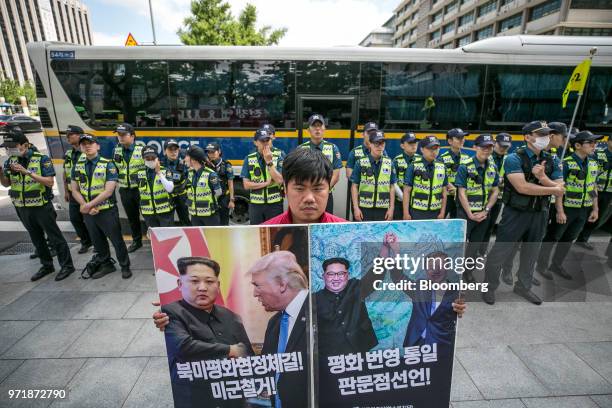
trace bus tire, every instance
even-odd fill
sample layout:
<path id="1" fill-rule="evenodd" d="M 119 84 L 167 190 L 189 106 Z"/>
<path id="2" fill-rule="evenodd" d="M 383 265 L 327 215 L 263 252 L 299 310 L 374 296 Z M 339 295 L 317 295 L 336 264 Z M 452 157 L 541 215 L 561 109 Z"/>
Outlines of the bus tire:
<path id="1" fill-rule="evenodd" d="M 230 216 L 230 223 L 234 225 L 249 225 L 249 193 L 243 186 L 241 178 L 234 178 L 234 209 Z"/>

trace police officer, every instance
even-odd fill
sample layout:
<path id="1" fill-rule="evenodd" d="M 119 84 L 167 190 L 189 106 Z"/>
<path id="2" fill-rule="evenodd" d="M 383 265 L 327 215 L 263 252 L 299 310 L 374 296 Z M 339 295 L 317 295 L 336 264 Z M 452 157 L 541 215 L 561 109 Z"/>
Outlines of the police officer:
<path id="1" fill-rule="evenodd" d="M 347 180 L 351 180 L 351 176 L 356 162 L 362 158 L 367 157 L 370 148 L 369 145 L 369 134 L 378 131 L 378 125 L 374 122 L 368 122 L 364 125 L 363 134 L 362 132 L 363 139 L 363 143 L 357 146 L 350 151 L 348 157 L 345 170 L 346 172 Z"/>
<path id="2" fill-rule="evenodd" d="M 116 270 L 111 255 L 107 238 L 111 241 L 120 265 L 123 279 L 129 279 L 132 275 L 127 248 L 122 236 L 115 196 L 115 189 L 119 176 L 114 162 L 99 155 L 100 146 L 96 138 L 88 133 L 80 136 L 80 146 L 83 153 L 73 168 L 71 178 L 71 187 L 73 196 L 78 203 L 86 225 L 93 242 L 96 254 L 94 258 L 97 262 L 98 266 L 95 272 L 91 275 L 91 279 L 98 279 Z"/>
<path id="3" fill-rule="evenodd" d="M 351 195 L 353 206 L 353 214 L 356 221 L 389 221 L 393 219 L 395 199 L 395 191 L 394 187 L 397 180 L 392 160 L 383 154 L 385 147 L 385 134 L 381 131 L 369 132 L 368 137 L 370 149 L 366 157 L 363 157 L 356 162 L 351 177 Z"/>
<path id="4" fill-rule="evenodd" d="M 72 169 L 77 162 L 81 155 L 79 143 L 80 137 L 83 133 L 83 129 L 77 126 L 69 125 L 66 131 L 67 142 L 72 146 L 65 152 L 63 167 L 64 172 L 63 176 L 64 182 L 64 195 L 65 201 L 69 203 L 69 216 L 71 223 L 75 229 L 75 231 L 81 242 L 81 246 L 77 253 L 81 254 L 86 253 L 92 245 L 91 239 L 88 232 L 83 219 L 83 215 L 80 211 L 80 206 L 71 194 L 71 178 Z"/>
<path id="5" fill-rule="evenodd" d="M 208 156 L 208 160 L 207 164 L 211 170 L 217 173 L 222 191 L 221 195 L 218 199 L 220 221 L 220 225 L 229 226 L 230 211 L 234 209 L 234 190 L 233 179 L 234 177 L 232 164 L 228 161 L 222 158 L 222 153 L 220 144 L 216 142 L 212 142 L 207 144 L 205 149 Z"/>
<path id="6" fill-rule="evenodd" d="M 279 215 L 283 212 L 283 199 L 280 186 L 282 185 L 283 181 L 281 173 L 282 165 L 282 160 L 274 156 L 271 149 L 271 136 L 266 130 L 257 130 L 254 135 L 254 143 L 256 147 L 256 151 L 246 156 L 243 162 L 241 173 L 244 187 L 250 191 L 249 216 L 251 226 L 252 225 L 260 224 L 270 219 Z"/>
<path id="7" fill-rule="evenodd" d="M 403 207 L 402 203 L 403 199 L 403 192 L 405 172 L 415 159 L 420 157 L 420 155 L 416 153 L 417 149 L 417 140 L 415 134 L 411 132 L 406 132 L 401 138 L 400 145 L 402 152 L 393 159 L 393 164 L 397 178 L 397 182 L 395 186 L 395 193 L 394 220 L 403 220 Z"/>
<path id="8" fill-rule="evenodd" d="M 333 173 L 331 184 L 331 188 L 326 208 L 326 212 L 333 213 L 333 195 L 331 192 L 339 179 L 342 162 L 340 151 L 336 145 L 323 139 L 326 129 L 323 115 L 318 114 L 314 114 L 309 117 L 308 122 L 309 127 L 310 141 L 304 143 L 299 146 L 303 148 L 319 149 L 327 159 L 332 163 Z"/>
<path id="9" fill-rule="evenodd" d="M 603 137 L 594 135 L 589 131 L 581 131 L 573 137 L 574 152 L 563 160 L 563 176 L 565 183 L 565 195 L 555 203 L 555 216 L 548 228 L 548 232 L 544 240 L 545 244 L 541 249 L 536 269 L 542 276 L 549 280 L 553 278 L 551 271 L 563 278 L 571 280 L 572 276 L 562 265 L 572 243 L 578 236 L 587 221 L 593 223 L 598 219 L 597 179 L 599 167 L 596 157 L 591 157 L 595 149 L 596 141 Z M 549 257 L 555 242 L 557 244 L 549 267 Z"/>
<path id="10" fill-rule="evenodd" d="M 271 148 L 273 156 L 278 160 L 284 160 L 285 155 L 286 156 L 285 152 L 281 149 L 275 146 L 274 143 L 276 139 L 275 128 L 272 124 L 265 124 L 260 127 L 260 130 L 263 130 L 267 132 L 271 135 L 272 145 L 271 143 Z"/>
<path id="11" fill-rule="evenodd" d="M 595 249 L 588 241 L 592 232 L 606 223 L 612 214 L 612 137 L 608 135 L 606 148 L 596 150 L 595 156 L 598 161 L 599 171 L 597 179 L 598 201 L 597 205 L 599 210 L 599 219 L 595 222 L 587 222 L 575 243 L 589 250 Z"/>
<path id="12" fill-rule="evenodd" d="M 560 160 L 562 159 L 561 155 L 562 155 L 566 140 L 568 136 L 568 129 L 566 124 L 561 122 L 549 122 L 547 126 L 551 129 L 549 146 L 545 149 L 552 154 L 557 156 Z"/>
<path id="13" fill-rule="evenodd" d="M 462 148 L 464 144 L 465 137 L 470 134 L 459 128 L 455 128 L 448 131 L 446 137 L 449 149 L 440 155 L 440 161 L 443 162 L 446 168 L 448 184 L 447 188 L 449 197 L 446 203 L 446 213 L 451 219 L 457 217 L 456 189 L 454 185 L 455 179 L 459 165 L 469 161 L 470 156 L 462 152 Z"/>
<path id="14" fill-rule="evenodd" d="M 421 150 L 421 156 L 415 159 L 405 172 L 403 198 L 403 220 L 444 219 L 447 199 L 447 174 L 445 164 L 437 160 L 440 146 L 439 140 L 431 134 L 418 142 Z"/>
<path id="15" fill-rule="evenodd" d="M 191 225 L 189 215 L 189 211 L 187 203 L 187 192 L 186 188 L 189 168 L 180 157 L 180 151 L 178 142 L 174 139 L 169 139 L 164 146 L 164 155 L 161 160 L 161 166 L 165 168 L 166 174 L 166 179 L 170 180 L 174 183 L 174 188 L 170 194 L 172 207 L 176 210 L 180 225 L 187 226 Z"/>
<path id="16" fill-rule="evenodd" d="M 499 179 L 497 168 L 491 156 L 495 142 L 490 134 L 480 134 L 475 141 L 476 155 L 466 163 L 460 164 L 455 181 L 455 185 L 458 190 L 457 195 L 459 202 L 458 217 L 467 220 L 467 231 L 466 236 L 469 243 L 467 247 L 466 257 L 476 258 L 478 250 L 484 239 L 489 225 L 492 221 L 490 213 L 497 200 Z M 463 281 L 474 282 L 472 270 L 467 270 L 463 275 Z"/>
<path id="17" fill-rule="evenodd" d="M 31 281 L 36 281 L 55 271 L 52 258 L 45 237 L 45 233 L 56 251 L 61 268 L 54 280 L 59 281 L 65 279 L 75 270 L 68 245 L 57 224 L 55 211 L 51 203 L 55 172 L 50 158 L 31 148 L 27 138 L 21 129 L 17 127 L 11 127 L 6 130 L 3 143 L 0 147 L 6 148 L 9 157 L 0 171 L 0 182 L 5 187 L 10 187 L 9 194 L 21 221 L 28 232 L 39 256 L 42 267 L 31 277 Z"/>
<path id="18" fill-rule="evenodd" d="M 217 198 L 220 197 L 222 192 L 217 173 L 206 166 L 207 158 L 205 151 L 200 146 L 191 146 L 187 152 L 185 162 L 190 166 L 187 188 L 187 202 L 191 219 L 191 224 L 195 226 L 216 226 L 220 225 L 220 221 L 218 210 Z"/>
<path id="19" fill-rule="evenodd" d="M 138 172 L 144 169 L 144 161 L 142 157 L 142 150 L 143 146 L 135 144 L 135 132 L 133 126 L 127 123 L 123 123 L 116 127 L 115 132 L 118 136 L 118 145 L 115 147 L 113 160 L 119 172 L 119 192 L 122 204 L 128 219 L 131 231 L 132 239 L 132 243 L 128 248 L 128 252 L 133 252 L 142 247 L 142 234 L 139 209 L 140 208 L 139 199 Z"/>
<path id="20" fill-rule="evenodd" d="M 514 257 L 517 244 L 523 240 L 528 243 L 521 248 L 518 280 L 514 286 L 514 292 L 535 304 L 541 304 L 541 299 L 531 291 L 533 272 L 548 219 L 547 215 L 550 195 L 562 195 L 564 191 L 558 158 L 544 151 L 549 143 L 550 129 L 544 121 L 536 121 L 526 124 L 522 129 L 526 145 L 507 157 L 504 164 L 504 192 L 503 197 L 504 207 L 500 224 L 498 225 L 496 241 L 487 258 L 485 269 L 485 280 L 488 284 L 488 291 L 483 294 L 483 300 L 489 304 L 495 304 L 495 291 L 499 285 L 500 268 L 508 257 Z"/>
<path id="21" fill-rule="evenodd" d="M 174 185 L 172 181 L 167 179 L 165 169 L 161 166 L 156 149 L 152 146 L 147 146 L 142 149 L 142 154 L 146 169 L 142 170 L 138 172 L 138 177 L 140 200 L 140 210 L 148 228 L 173 226 L 174 214 L 170 193 L 174 190 Z"/>

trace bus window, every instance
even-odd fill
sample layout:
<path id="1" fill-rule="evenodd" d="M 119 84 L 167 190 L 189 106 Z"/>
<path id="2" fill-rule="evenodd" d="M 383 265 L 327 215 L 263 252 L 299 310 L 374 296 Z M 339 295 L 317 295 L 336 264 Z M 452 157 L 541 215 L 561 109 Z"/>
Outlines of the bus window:
<path id="1" fill-rule="evenodd" d="M 585 100 L 582 122 L 587 129 L 591 129 L 594 127 L 604 128 L 608 132 L 612 131 L 612 68 L 607 68 L 593 67 L 589 78 L 588 89 L 584 96 Z"/>
<path id="2" fill-rule="evenodd" d="M 380 116 L 381 81 L 382 69 L 382 63 L 363 62 L 361 69 L 359 104 L 359 117 L 358 124 L 363 125 L 369 121 L 373 121 L 379 124 Z"/>
<path id="3" fill-rule="evenodd" d="M 478 126 L 479 112 L 482 101 L 482 81 L 484 77 L 484 67 L 477 65 L 416 64 L 390 63 L 383 65 L 383 77 L 381 93 L 381 122 L 385 129 L 409 130 L 443 130 L 455 127 L 470 129 Z"/>
<path id="4" fill-rule="evenodd" d="M 297 64 L 297 88 L 298 94 L 313 95 L 359 95 L 359 81 L 360 63 L 355 62 L 315 61 L 299 61 Z"/>

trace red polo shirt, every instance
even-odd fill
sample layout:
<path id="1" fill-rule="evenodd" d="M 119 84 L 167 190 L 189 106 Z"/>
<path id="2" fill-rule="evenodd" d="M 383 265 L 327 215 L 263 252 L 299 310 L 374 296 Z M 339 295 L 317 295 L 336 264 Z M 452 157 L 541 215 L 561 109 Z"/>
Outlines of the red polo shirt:
<path id="1" fill-rule="evenodd" d="M 288 209 L 287 211 L 273 218 L 268 220 L 260 225 L 274 225 L 289 224 L 293 224 L 292 215 Z M 318 223 L 334 223 L 347 222 L 347 220 L 341 218 L 329 213 L 325 212 L 320 219 Z"/>

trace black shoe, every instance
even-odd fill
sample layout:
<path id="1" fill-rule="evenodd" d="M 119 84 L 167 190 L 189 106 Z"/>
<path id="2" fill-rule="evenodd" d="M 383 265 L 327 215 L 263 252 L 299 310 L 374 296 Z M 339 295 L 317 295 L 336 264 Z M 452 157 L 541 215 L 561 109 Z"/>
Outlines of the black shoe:
<path id="1" fill-rule="evenodd" d="M 30 260 L 31 259 L 35 259 L 38 258 L 38 254 L 39 253 L 35 252 L 29 255 Z"/>
<path id="2" fill-rule="evenodd" d="M 121 270 L 122 272 L 122 278 L 124 279 L 128 279 L 133 276 L 129 265 L 126 266 L 122 266 Z"/>
<path id="3" fill-rule="evenodd" d="M 55 270 L 53 267 L 43 266 L 31 277 L 31 281 L 36 281 L 51 273 L 55 272 Z"/>
<path id="4" fill-rule="evenodd" d="M 563 278 L 568 280 L 572 280 L 574 278 L 561 266 L 557 266 L 553 264 L 553 265 L 550 266 L 549 270 L 553 272 Z"/>
<path id="5" fill-rule="evenodd" d="M 576 241 L 575 244 L 581 247 L 591 251 L 595 249 L 595 247 L 591 244 L 588 242 L 582 242 Z"/>
<path id="6" fill-rule="evenodd" d="M 532 278 L 532 285 L 536 286 L 540 286 L 541 284 L 541 283 L 537 278 L 533 277 Z"/>
<path id="7" fill-rule="evenodd" d="M 484 302 L 490 305 L 496 304 L 495 303 L 495 292 L 490 290 L 486 292 L 483 292 L 482 294 L 482 298 Z"/>
<path id="8" fill-rule="evenodd" d="M 87 252 L 92 245 L 91 243 L 82 243 L 80 249 L 78 250 L 78 254 L 83 254 Z"/>
<path id="9" fill-rule="evenodd" d="M 513 289 L 513 292 L 524 298 L 530 302 L 536 305 L 540 305 L 543 301 L 536 295 L 531 291 L 515 285 Z"/>
<path id="10" fill-rule="evenodd" d="M 467 271 L 463 273 L 462 278 L 463 281 L 469 283 L 475 283 L 476 281 L 471 272 L 469 271 Z"/>
<path id="11" fill-rule="evenodd" d="M 56 252 L 55 248 L 50 247 L 49 250 L 50 255 L 52 258 L 57 256 L 57 250 Z"/>
<path id="12" fill-rule="evenodd" d="M 114 272 L 116 271 L 116 267 L 114 266 L 114 262 L 110 261 L 109 261 L 100 265 L 96 271 L 96 272 L 91 275 L 91 279 L 98 279 L 103 277 L 110 273 Z"/>
<path id="13" fill-rule="evenodd" d="M 553 280 L 553 276 L 551 272 L 548 270 L 544 269 L 536 268 L 536 271 L 543 277 L 548 280 Z"/>
<path id="14" fill-rule="evenodd" d="M 502 272 L 502 281 L 506 284 L 510 286 L 513 284 L 513 276 L 511 272 L 510 273 Z"/>
<path id="15" fill-rule="evenodd" d="M 133 241 L 128 248 L 128 253 L 132 253 L 142 247 L 142 242 L 140 241 Z"/>
<path id="16" fill-rule="evenodd" d="M 73 266 L 72 268 L 62 268 L 55 278 L 55 281 L 60 281 L 66 278 L 72 274 L 75 270 Z"/>

